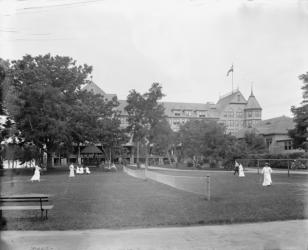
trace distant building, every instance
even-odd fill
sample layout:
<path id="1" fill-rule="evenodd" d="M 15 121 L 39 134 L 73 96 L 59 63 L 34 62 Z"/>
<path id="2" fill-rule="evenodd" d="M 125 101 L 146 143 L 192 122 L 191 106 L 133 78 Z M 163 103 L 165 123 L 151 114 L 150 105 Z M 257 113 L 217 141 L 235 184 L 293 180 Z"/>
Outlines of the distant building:
<path id="1" fill-rule="evenodd" d="M 260 121 L 262 116 L 262 109 L 252 91 L 247 101 L 240 91 L 237 90 L 227 94 L 219 99 L 216 105 L 217 112 L 219 116 L 219 122 L 223 123 L 226 127 L 227 133 L 235 134 L 238 131 L 244 128 L 252 127 Z"/>
<path id="2" fill-rule="evenodd" d="M 211 120 L 216 121 L 226 126 L 226 132 L 233 134 L 242 129 L 251 127 L 261 121 L 262 109 L 252 91 L 247 101 L 242 93 L 237 89 L 221 97 L 216 104 L 208 102 L 206 103 L 194 103 L 172 102 L 162 102 L 165 109 L 165 114 L 170 125 L 173 130 L 177 131 L 181 125 L 190 120 Z M 110 99 L 116 94 L 108 94 L 103 91 L 93 82 L 92 82 L 83 88 L 94 93 L 103 95 L 106 99 Z M 119 100 L 120 104 L 118 108 L 121 112 L 120 118 L 122 127 L 126 127 L 128 124 L 127 119 L 128 115 L 124 109 L 127 104 L 125 100 Z"/>
<path id="3" fill-rule="evenodd" d="M 278 117 L 261 121 L 256 124 L 254 124 L 253 128 L 245 128 L 237 132 L 235 135 L 238 139 L 242 139 L 245 137 L 245 133 L 249 132 L 253 132 L 264 136 L 269 152 L 274 154 L 287 153 L 299 152 L 302 150 L 294 149 L 293 146 L 292 139 L 288 136 L 288 131 L 294 128 L 295 124 L 292 118 L 284 116 L 280 116 L 282 117 Z"/>

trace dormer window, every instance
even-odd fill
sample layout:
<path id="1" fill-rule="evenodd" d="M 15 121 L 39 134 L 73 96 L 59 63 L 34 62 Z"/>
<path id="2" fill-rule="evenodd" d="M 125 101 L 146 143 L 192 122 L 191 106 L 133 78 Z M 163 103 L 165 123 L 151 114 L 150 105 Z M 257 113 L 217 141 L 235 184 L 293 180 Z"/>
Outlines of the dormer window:
<path id="1" fill-rule="evenodd" d="M 192 111 L 190 110 L 185 110 L 184 112 L 185 116 L 187 116 L 191 117 L 192 115 Z"/>
<path id="2" fill-rule="evenodd" d="M 174 116 L 181 116 L 181 112 L 179 111 L 174 111 L 173 114 L 174 112 Z"/>

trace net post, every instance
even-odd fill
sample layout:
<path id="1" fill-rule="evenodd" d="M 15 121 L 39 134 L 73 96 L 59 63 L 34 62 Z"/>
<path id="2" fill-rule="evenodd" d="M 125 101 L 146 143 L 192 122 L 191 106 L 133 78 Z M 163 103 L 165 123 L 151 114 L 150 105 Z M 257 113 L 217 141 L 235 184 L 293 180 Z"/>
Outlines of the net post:
<path id="1" fill-rule="evenodd" d="M 260 168 L 259 159 L 257 159 L 257 166 L 258 176 L 260 173 Z"/>
<path id="2" fill-rule="evenodd" d="M 210 176 L 206 176 L 206 182 L 207 192 L 206 190 L 207 194 L 207 200 L 210 200 Z"/>

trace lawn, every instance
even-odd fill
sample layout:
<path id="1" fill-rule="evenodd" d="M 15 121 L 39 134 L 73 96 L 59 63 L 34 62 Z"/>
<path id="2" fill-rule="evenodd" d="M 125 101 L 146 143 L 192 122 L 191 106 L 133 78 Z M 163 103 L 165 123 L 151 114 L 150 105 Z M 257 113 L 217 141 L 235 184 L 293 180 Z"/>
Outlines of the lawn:
<path id="1" fill-rule="evenodd" d="M 49 171 L 41 177 L 41 183 L 30 183 L 31 171 L 18 175 L 1 176 L 1 194 L 44 193 L 54 194 L 53 202 L 54 207 L 49 213 L 49 219 L 44 221 L 39 220 L 40 211 L 4 212 L 3 214 L 7 220 L 6 230 L 57 230 L 107 228 L 121 228 L 167 226 L 175 226 L 209 224 L 235 223 L 308 218 L 308 175 L 293 175 L 289 177 L 285 174 L 276 174 L 272 176 L 274 185 L 270 187 L 262 187 L 259 176 L 254 173 L 247 173 L 245 179 L 234 176 L 232 172 L 208 172 L 192 171 L 185 174 L 201 176 L 211 175 L 211 200 L 207 201 L 204 196 L 181 191 L 150 180 L 144 181 L 128 176 L 124 172 L 110 173 L 95 171 L 90 175 L 77 176 L 73 178 L 68 178 L 68 171 Z M 181 171 L 171 173 L 181 175 Z"/>

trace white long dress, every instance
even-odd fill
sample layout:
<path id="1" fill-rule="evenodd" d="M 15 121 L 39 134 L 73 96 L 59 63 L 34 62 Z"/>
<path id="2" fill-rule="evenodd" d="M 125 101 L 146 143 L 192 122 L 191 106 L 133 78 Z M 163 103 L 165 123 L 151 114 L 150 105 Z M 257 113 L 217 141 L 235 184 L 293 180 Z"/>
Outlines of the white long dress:
<path id="1" fill-rule="evenodd" d="M 80 166 L 79 171 L 80 174 L 84 174 L 84 169 L 85 168 L 81 167 Z"/>
<path id="2" fill-rule="evenodd" d="M 31 182 L 36 181 L 40 182 L 40 172 L 41 168 L 40 167 L 36 165 L 35 168 L 34 174 L 31 179 Z"/>
<path id="3" fill-rule="evenodd" d="M 91 173 L 89 169 L 89 167 L 85 167 L 85 170 L 86 174 L 90 174 Z"/>
<path id="4" fill-rule="evenodd" d="M 262 185 L 264 186 L 268 186 L 272 184 L 271 173 L 272 173 L 272 169 L 270 167 L 266 166 L 264 167 L 263 168 L 261 173 L 264 175 L 263 183 Z"/>
<path id="5" fill-rule="evenodd" d="M 70 171 L 69 177 L 75 177 L 74 166 L 72 163 L 69 167 Z"/>
<path id="6" fill-rule="evenodd" d="M 244 170 L 242 164 L 239 164 L 239 177 L 245 177 Z"/>

